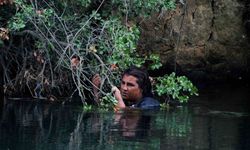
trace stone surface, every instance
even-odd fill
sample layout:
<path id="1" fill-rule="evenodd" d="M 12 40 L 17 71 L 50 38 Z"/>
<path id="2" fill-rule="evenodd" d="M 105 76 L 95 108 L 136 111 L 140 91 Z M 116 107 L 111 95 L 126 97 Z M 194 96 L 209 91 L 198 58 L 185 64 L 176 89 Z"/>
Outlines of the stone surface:
<path id="1" fill-rule="evenodd" d="M 151 17 L 140 22 L 141 29 L 141 37 L 138 46 L 138 52 L 145 54 L 159 54 L 165 67 L 161 68 L 161 71 L 166 72 L 177 70 L 183 74 L 188 75 L 192 78 L 199 76 L 202 78 L 223 80 L 227 78 L 230 79 L 240 79 L 248 77 L 249 71 L 250 46 L 249 42 L 250 24 L 248 24 L 248 20 L 250 20 L 249 2 L 241 0 L 213 0 L 209 1 L 205 0 L 187 0 L 185 5 L 179 4 L 175 10 L 171 11 L 163 11 L 159 14 L 155 14 Z"/>

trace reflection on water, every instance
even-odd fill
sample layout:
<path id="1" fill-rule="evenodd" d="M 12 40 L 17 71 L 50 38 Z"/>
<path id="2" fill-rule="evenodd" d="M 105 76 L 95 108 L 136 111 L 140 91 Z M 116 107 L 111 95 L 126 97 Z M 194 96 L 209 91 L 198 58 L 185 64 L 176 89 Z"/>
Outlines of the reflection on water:
<path id="1" fill-rule="evenodd" d="M 250 147 L 250 117 L 247 111 L 239 111 L 212 109 L 213 107 L 209 105 L 198 104 L 177 108 L 167 111 L 152 112 L 130 111 L 129 110 L 122 113 L 106 112 L 84 112 L 80 107 L 72 106 L 67 106 L 46 104 L 37 102 L 8 100 L 5 104 L 0 117 L 0 149 L 3 150 L 26 150 L 30 149 L 35 150 L 62 150 L 103 149 L 162 149 L 177 150 L 182 149 L 217 150 L 248 150 Z"/>

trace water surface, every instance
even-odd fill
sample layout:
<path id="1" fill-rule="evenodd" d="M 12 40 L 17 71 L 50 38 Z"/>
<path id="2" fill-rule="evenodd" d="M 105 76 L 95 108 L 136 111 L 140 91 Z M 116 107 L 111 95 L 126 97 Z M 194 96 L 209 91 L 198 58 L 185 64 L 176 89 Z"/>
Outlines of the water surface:
<path id="1" fill-rule="evenodd" d="M 80 106 L 70 105 L 50 104 L 34 101 L 27 101 L 7 100 L 2 108 L 0 116 L 0 150 L 7 150 L 77 150 L 88 149 L 92 150 L 129 149 L 133 150 L 138 149 L 180 150 L 240 150 L 250 150 L 250 118 L 248 108 L 248 88 L 238 89 L 233 88 L 213 89 L 207 90 L 198 97 L 191 100 L 191 104 L 184 106 L 156 112 L 127 111 L 122 113 L 106 112 L 84 112 Z"/>

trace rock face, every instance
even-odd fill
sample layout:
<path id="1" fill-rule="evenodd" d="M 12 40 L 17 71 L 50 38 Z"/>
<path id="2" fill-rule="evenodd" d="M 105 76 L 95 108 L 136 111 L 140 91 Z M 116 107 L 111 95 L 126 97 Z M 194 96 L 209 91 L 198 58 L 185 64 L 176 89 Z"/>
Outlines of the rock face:
<path id="1" fill-rule="evenodd" d="M 179 3 L 175 10 L 162 12 L 154 15 L 150 18 L 140 22 L 141 30 L 141 37 L 138 46 L 138 52 L 145 54 L 159 54 L 162 62 L 165 65 L 159 71 L 166 73 L 172 71 L 176 71 L 197 80 L 202 79 L 216 80 L 233 79 L 240 79 L 248 77 L 249 71 L 250 49 L 250 9 L 249 2 L 241 0 L 186 0 L 185 5 Z"/>

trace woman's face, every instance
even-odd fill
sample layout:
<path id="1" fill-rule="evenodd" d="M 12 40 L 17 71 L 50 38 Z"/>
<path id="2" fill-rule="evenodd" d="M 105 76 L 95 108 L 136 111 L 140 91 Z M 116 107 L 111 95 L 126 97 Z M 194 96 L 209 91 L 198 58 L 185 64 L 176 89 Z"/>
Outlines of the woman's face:
<path id="1" fill-rule="evenodd" d="M 127 75 L 125 74 L 122 79 L 121 84 L 121 89 L 120 87 L 122 97 L 124 100 L 131 101 L 137 101 L 141 100 L 142 96 L 142 90 L 139 86 L 137 82 L 138 79 L 135 77 L 131 75 Z"/>

